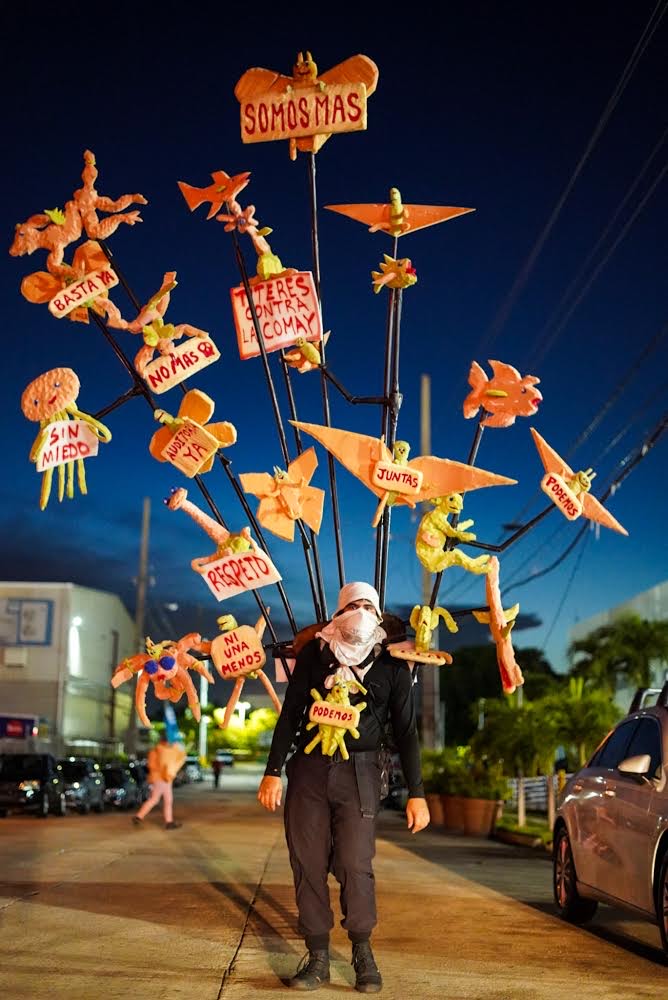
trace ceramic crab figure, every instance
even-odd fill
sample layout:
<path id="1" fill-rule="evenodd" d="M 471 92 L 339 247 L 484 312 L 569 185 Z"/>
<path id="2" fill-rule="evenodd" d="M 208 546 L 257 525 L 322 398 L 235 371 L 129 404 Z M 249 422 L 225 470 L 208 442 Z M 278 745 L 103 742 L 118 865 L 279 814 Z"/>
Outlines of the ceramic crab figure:
<path id="1" fill-rule="evenodd" d="M 384 261 L 379 264 L 380 272 L 372 271 L 374 293 L 378 293 L 385 286 L 394 289 L 405 289 L 415 284 L 418 280 L 415 268 L 409 258 L 396 259 L 384 254 Z"/>
<path id="2" fill-rule="evenodd" d="M 314 700 L 309 717 L 311 721 L 306 726 L 307 731 L 318 727 L 318 733 L 303 750 L 309 754 L 319 743 L 325 756 L 333 756 L 339 749 L 344 760 L 349 760 L 349 753 L 345 743 L 345 736 L 348 731 L 354 739 L 359 739 L 359 732 L 357 728 L 360 712 L 366 708 L 366 702 L 361 702 L 351 705 L 349 693 L 359 691 L 366 695 L 368 691 L 357 681 L 344 680 L 335 675 L 330 691 L 324 699 L 316 688 L 312 689 L 311 694 Z M 316 721 L 320 711 L 324 711 L 323 722 Z"/>
<path id="3" fill-rule="evenodd" d="M 81 384 L 75 372 L 68 368 L 55 368 L 41 375 L 30 383 L 21 396 L 21 409 L 28 420 L 39 421 L 40 429 L 30 452 L 30 461 L 35 462 L 38 470 L 48 451 L 56 456 L 57 465 L 44 466 L 40 499 L 40 509 L 44 510 L 49 501 L 54 467 L 58 468 L 58 498 L 61 502 L 65 494 L 72 500 L 74 496 L 74 470 L 76 461 L 78 487 L 82 496 L 87 493 L 84 457 L 96 453 L 97 441 L 106 443 L 111 440 L 111 431 L 92 416 L 77 409 L 75 404 Z M 93 447 L 82 440 L 81 423 L 93 437 Z M 66 424 L 70 420 L 74 422 L 70 427 Z"/>
<path id="4" fill-rule="evenodd" d="M 125 659 L 115 670 L 111 682 L 114 688 L 138 674 L 135 698 L 136 711 L 143 725 L 148 728 L 152 725 L 146 711 L 146 695 L 149 685 L 153 684 L 155 694 L 158 699 L 178 702 L 185 692 L 193 718 L 200 722 L 201 710 L 196 690 L 188 671 L 193 669 L 213 684 L 214 679 L 204 664 L 189 653 L 191 648 L 206 653 L 210 644 L 203 642 L 200 633 L 189 633 L 176 642 L 169 640 L 154 644 L 148 636 L 146 639 L 146 652 Z"/>
<path id="5" fill-rule="evenodd" d="M 448 516 L 461 513 L 463 506 L 463 499 L 461 493 L 452 493 L 443 497 L 438 497 L 434 500 L 435 510 L 423 516 L 419 526 L 416 541 L 416 553 L 421 563 L 429 572 L 437 573 L 455 565 L 459 566 L 475 574 L 483 574 L 488 572 L 490 555 L 483 555 L 473 558 L 455 548 L 445 551 L 444 547 L 448 538 L 463 543 L 476 540 L 476 535 L 466 530 L 475 523 L 471 519 L 464 521 L 455 529 L 450 523 Z"/>

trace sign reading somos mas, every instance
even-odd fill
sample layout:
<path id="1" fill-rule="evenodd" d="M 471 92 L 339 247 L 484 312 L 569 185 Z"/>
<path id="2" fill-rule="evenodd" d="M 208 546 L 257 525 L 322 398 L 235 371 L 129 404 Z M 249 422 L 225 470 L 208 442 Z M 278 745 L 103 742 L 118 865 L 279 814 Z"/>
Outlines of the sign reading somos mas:
<path id="1" fill-rule="evenodd" d="M 277 277 L 252 285 L 252 296 L 267 352 L 289 347 L 302 337 L 309 341 L 320 340 L 323 332 L 321 315 L 312 274 L 308 272 L 295 272 L 284 277 Z M 232 308 L 241 360 L 258 356 L 260 352 L 250 308 L 244 287 L 240 286 L 231 289 Z"/>
<path id="2" fill-rule="evenodd" d="M 330 84 L 323 88 L 316 86 L 312 89 L 298 88 L 282 94 L 265 94 L 241 104 L 241 134 L 243 143 L 249 143 L 305 137 L 317 134 L 328 134 L 365 130 L 367 126 L 366 87 L 364 83 Z"/>
<path id="3" fill-rule="evenodd" d="M 245 591 L 257 589 L 280 581 L 282 577 L 266 553 L 257 547 L 253 550 L 240 553 L 231 553 L 205 565 L 201 574 L 215 598 L 219 601 L 227 599 Z"/>
<path id="4" fill-rule="evenodd" d="M 79 420 L 63 420 L 50 423 L 48 431 L 48 436 L 39 454 L 36 464 L 36 472 L 41 472 L 74 460 L 88 458 L 98 454 L 99 440 L 85 421 Z"/>

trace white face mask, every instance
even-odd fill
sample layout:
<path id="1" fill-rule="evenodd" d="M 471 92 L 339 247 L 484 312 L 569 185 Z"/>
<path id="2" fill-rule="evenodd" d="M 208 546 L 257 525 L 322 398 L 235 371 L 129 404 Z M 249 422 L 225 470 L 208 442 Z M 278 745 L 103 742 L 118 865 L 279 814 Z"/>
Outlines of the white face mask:
<path id="1" fill-rule="evenodd" d="M 333 618 L 317 635 L 329 644 L 331 650 L 339 663 L 346 666 L 357 666 L 364 661 L 376 644 L 381 642 L 386 638 L 386 634 L 377 619 L 374 613 L 362 608 L 354 608 Z"/>
<path id="2" fill-rule="evenodd" d="M 360 646 L 366 645 L 374 637 L 379 625 L 376 615 L 372 612 L 364 608 L 355 608 L 338 616 L 333 620 L 341 636 L 349 645 Z"/>

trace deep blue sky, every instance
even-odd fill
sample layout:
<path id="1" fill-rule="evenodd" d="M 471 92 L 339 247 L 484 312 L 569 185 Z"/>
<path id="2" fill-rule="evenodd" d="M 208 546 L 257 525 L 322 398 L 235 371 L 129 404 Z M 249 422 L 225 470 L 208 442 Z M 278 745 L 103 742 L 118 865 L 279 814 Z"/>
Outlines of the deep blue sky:
<path id="1" fill-rule="evenodd" d="M 470 362 L 498 358 L 540 377 L 544 401 L 534 425 L 555 448 L 566 454 L 666 320 L 666 181 L 659 186 L 547 352 L 545 326 L 666 127 L 666 17 L 655 34 L 586 164 L 505 324 L 490 338 L 504 302 L 594 130 L 655 4 L 485 4 L 412 5 L 400 21 L 379 8 L 260 8 L 225 19 L 230 9 L 168 3 L 149 16 L 137 4 L 84 12 L 79 5 L 60 3 L 55 15 L 27 2 L 3 14 L 5 87 L 2 227 L 8 247 L 15 222 L 65 201 L 79 184 L 84 148 L 96 152 L 100 191 L 112 197 L 138 190 L 148 198 L 142 226 L 120 228 L 110 244 L 142 302 L 159 287 L 165 269 L 179 273 L 168 318 L 210 330 L 224 357 L 193 382 L 217 400 L 216 417 L 236 423 L 240 442 L 227 452 L 237 472 L 270 470 L 281 458 L 259 360 L 239 361 L 227 290 L 238 282 L 230 240 L 219 224 L 187 211 L 175 181 L 204 186 L 212 170 L 253 171 L 241 203 L 253 202 L 284 264 L 306 269 L 311 266 L 306 159 L 289 162 L 287 144 L 241 145 L 234 83 L 252 65 L 289 73 L 298 48 L 310 48 L 322 72 L 359 51 L 371 56 L 381 69 L 378 89 L 369 102 L 367 132 L 333 137 L 317 156 L 319 203 L 385 201 L 390 185 L 399 186 L 406 201 L 473 206 L 477 212 L 402 240 L 417 269 L 420 282 L 404 296 L 400 433 L 419 451 L 419 374 L 432 374 L 433 453 L 465 461 L 474 428 L 460 413 Z M 18 397 L 29 380 L 57 364 L 74 368 L 81 379 L 80 408 L 93 413 L 124 391 L 129 381 L 96 327 L 57 321 L 18 294 L 22 277 L 44 267 L 45 253 L 2 259 L 5 470 L 0 484 L 1 576 L 6 579 L 65 580 L 116 590 L 132 602 L 143 495 L 153 500 L 150 601 L 155 609 L 169 600 L 202 607 L 185 625 L 212 632 L 221 610 L 243 611 L 244 601 L 218 606 L 189 567 L 190 558 L 211 551 L 211 543 L 187 517 L 164 510 L 161 498 L 183 480 L 171 466 L 156 464 L 146 449 L 155 427 L 145 403 L 136 399 L 107 419 L 114 438 L 87 467 L 90 494 L 38 512 L 39 478 L 26 458 L 36 430 L 21 415 Z M 555 623 L 578 553 L 545 578 L 511 595 L 545 624 L 521 634 L 521 642 L 543 646 L 557 667 L 563 666 L 568 629 L 574 622 L 665 579 L 666 442 L 662 440 L 608 505 L 630 532 L 629 540 L 605 530 L 590 540 Z M 353 393 L 376 393 L 381 389 L 386 299 L 371 292 L 369 273 L 391 244 L 351 221 L 324 211 L 320 214 L 325 325 L 333 331 L 328 354 L 332 368 Z M 575 467 L 595 466 L 603 483 L 665 410 L 668 348 L 664 338 L 574 457 Z M 532 500 L 531 515 L 544 505 L 536 491 L 542 471 L 524 419 L 510 429 L 486 431 L 478 464 L 519 479 L 519 486 L 471 494 L 464 508 L 482 539 L 491 540 Z M 373 575 L 373 497 L 339 467 L 347 577 Z M 502 582 L 549 564 L 578 530 L 555 513 L 502 561 Z M 388 604 L 413 604 L 420 596 L 420 568 L 412 549 L 416 525 L 404 508 L 394 515 Z M 300 626 L 312 620 L 300 546 L 275 540 L 271 552 L 282 570 Z M 218 466 L 208 475 L 208 485 L 231 526 L 242 528 L 244 515 Z M 380 416 L 333 398 L 333 424 L 376 433 Z M 453 568 L 444 603 L 480 604 L 484 585 Z M 300 418 L 320 423 L 318 378 L 312 374 L 295 378 Z M 666 162 L 664 143 L 610 235 L 614 239 Z M 331 605 L 337 588 L 328 505 L 320 542 Z M 175 412 L 181 395 L 176 389 L 159 403 Z M 136 337 L 118 336 L 128 356 L 138 349 Z M 327 486 L 323 451 L 315 483 Z M 112 298 L 133 316 L 119 289 Z"/>

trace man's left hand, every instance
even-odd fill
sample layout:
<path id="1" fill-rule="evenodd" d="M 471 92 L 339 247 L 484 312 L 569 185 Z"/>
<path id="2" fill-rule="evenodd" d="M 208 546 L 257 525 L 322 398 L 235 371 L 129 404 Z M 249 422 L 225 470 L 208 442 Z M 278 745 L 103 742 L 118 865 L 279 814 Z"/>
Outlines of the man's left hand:
<path id="1" fill-rule="evenodd" d="M 430 816 L 427 804 L 426 799 L 418 797 L 408 799 L 406 806 L 407 825 L 409 829 L 414 834 L 427 827 L 430 821 Z"/>

